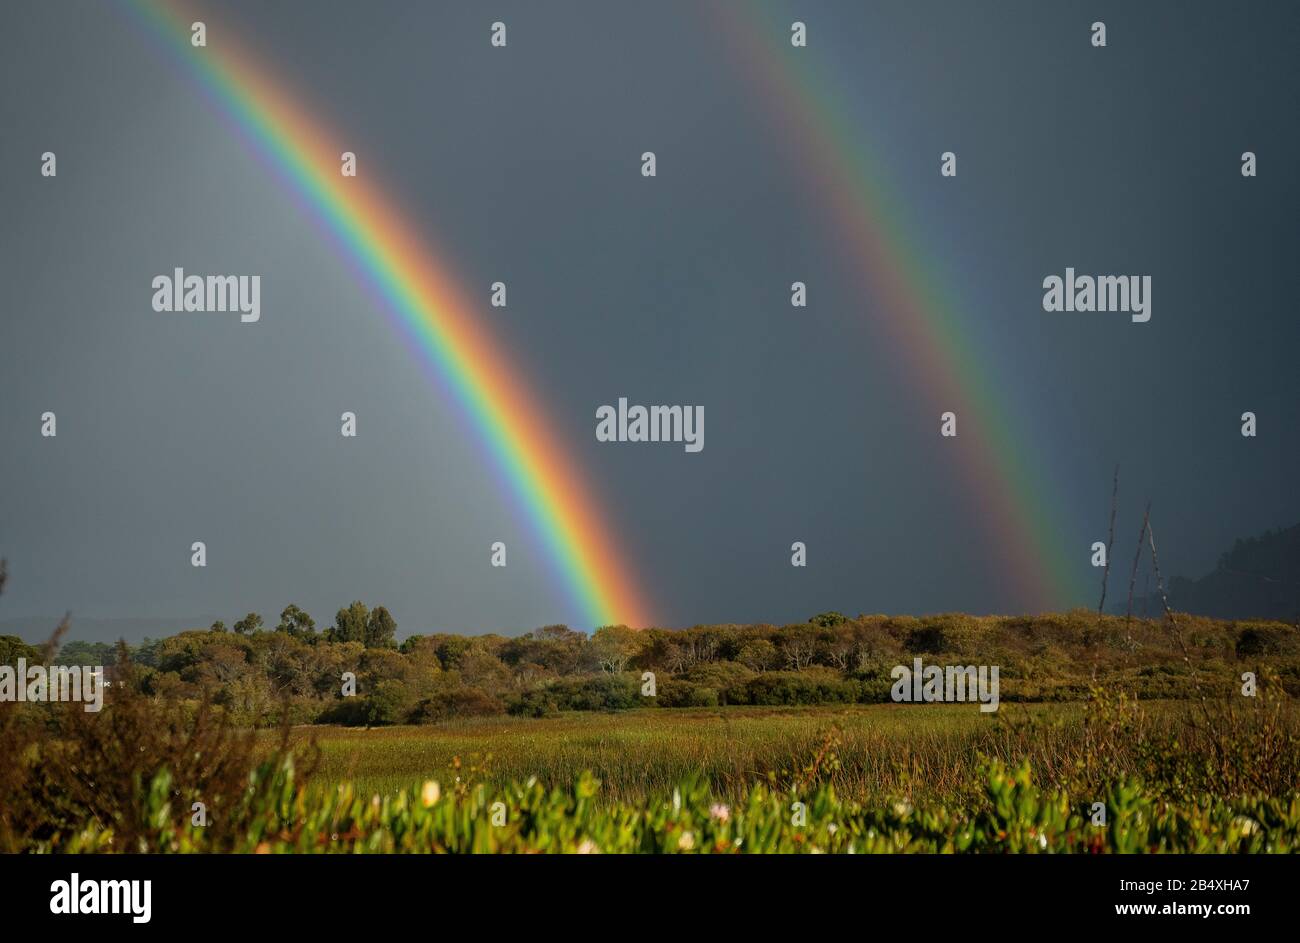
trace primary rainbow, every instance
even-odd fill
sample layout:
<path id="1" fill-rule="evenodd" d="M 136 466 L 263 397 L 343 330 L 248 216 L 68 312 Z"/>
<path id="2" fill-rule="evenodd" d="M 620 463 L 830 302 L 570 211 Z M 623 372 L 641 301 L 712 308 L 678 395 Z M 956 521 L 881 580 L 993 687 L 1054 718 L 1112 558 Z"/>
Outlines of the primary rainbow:
<path id="1" fill-rule="evenodd" d="M 865 291 L 880 299 L 887 314 L 876 323 L 903 358 L 933 407 L 937 427 L 940 411 L 959 410 L 960 434 L 950 443 L 959 453 L 970 493 L 1005 566 L 1000 570 L 1024 605 L 1055 610 L 1080 603 L 1089 591 L 1083 582 L 1087 555 L 1067 556 L 1055 502 L 1048 499 L 1041 473 L 1031 466 L 1032 442 L 1018 441 L 1008 420 L 1011 411 L 1001 402 L 958 306 L 946 295 L 937 272 L 929 271 L 885 172 L 836 83 L 818 69 L 816 49 L 790 46 L 791 17 L 779 18 L 763 2 L 710 5 L 719 19 L 721 37 L 755 86 L 770 115 L 778 120 L 792 162 L 803 169 L 803 180 L 836 229 Z"/>
<path id="2" fill-rule="evenodd" d="M 300 204 L 312 214 L 386 304 L 388 310 L 464 410 L 546 548 L 548 556 L 591 627 L 619 622 L 635 626 L 652 624 L 644 598 L 580 474 L 567 457 L 528 390 L 516 379 L 521 375 L 478 319 L 471 304 L 426 239 L 396 211 L 390 199 L 362 176 L 346 178 L 340 174 L 340 154 L 348 149 L 229 34 L 209 28 L 207 47 L 191 47 L 191 18 L 170 1 L 132 0 L 129 5 L 260 155 L 292 188 Z"/>

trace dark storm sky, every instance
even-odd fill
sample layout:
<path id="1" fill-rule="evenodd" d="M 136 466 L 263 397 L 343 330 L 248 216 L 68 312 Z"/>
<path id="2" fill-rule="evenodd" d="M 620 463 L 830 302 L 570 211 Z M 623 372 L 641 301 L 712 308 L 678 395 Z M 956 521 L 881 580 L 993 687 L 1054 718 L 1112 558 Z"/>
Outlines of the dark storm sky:
<path id="1" fill-rule="evenodd" d="M 864 285 L 807 177 L 818 171 L 718 33 L 736 20 L 687 3 L 238 3 L 203 7 L 212 46 L 235 34 L 353 142 L 363 174 L 389 192 L 442 253 L 522 369 L 604 509 L 662 624 L 796 620 L 830 607 L 848 612 L 1019 611 L 1030 605 L 1003 571 L 1006 531 L 941 438 L 925 383 L 870 327 L 892 311 Z M 590 629 L 458 411 L 286 190 L 151 39 L 115 3 L 6 3 L 0 38 L 0 223 L 5 298 L 0 314 L 0 549 L 12 571 L 0 615 L 225 619 L 299 603 L 323 622 L 352 598 L 388 605 L 405 631 L 516 631 L 559 620 Z M 1198 576 L 1234 538 L 1300 520 L 1295 289 L 1300 8 L 1288 4 L 804 2 L 738 14 L 772 30 L 784 58 L 790 21 L 807 21 L 814 64 L 918 241 L 918 269 L 955 298 L 975 366 L 1005 405 L 1017 455 L 1043 485 L 1080 590 L 1053 605 L 1095 604 L 1089 544 L 1105 537 L 1112 466 L 1122 465 L 1118 558 L 1126 569 L 1145 498 L 1151 497 L 1165 572 Z M 235 314 L 156 314 L 149 282 L 177 266 L 198 274 L 262 274 L 262 321 L 244 326 Z M 1120 313 L 1044 313 L 1041 280 L 1069 266 L 1088 274 L 1151 274 L 1153 320 L 1139 326 Z M 702 404 L 706 448 L 597 443 L 594 410 L 623 396 L 638 404 Z M 488 284 L 508 282 L 509 308 L 487 307 Z M 341 411 L 359 414 L 359 438 L 339 437 Z M 809 307 L 790 308 L 791 281 L 809 283 Z M 491 541 L 508 543 L 509 567 L 489 567 Z M 791 541 L 808 543 L 809 567 L 790 567 Z M 939 177 L 942 151 L 958 153 L 958 177 Z M 1259 414 L 1258 438 L 1238 434 L 1244 410 Z M 1259 177 L 1240 176 L 1242 151 L 1258 153 Z M 192 541 L 207 542 L 208 568 L 190 567 Z M 488 45 L 493 20 L 507 22 L 508 47 Z M 1108 48 L 1090 47 L 1092 21 L 1107 23 Z M 58 414 L 58 438 L 39 436 L 43 411 Z M 639 156 L 655 150 L 659 176 L 643 179 Z M 57 153 L 58 177 L 40 176 L 40 154 Z"/>

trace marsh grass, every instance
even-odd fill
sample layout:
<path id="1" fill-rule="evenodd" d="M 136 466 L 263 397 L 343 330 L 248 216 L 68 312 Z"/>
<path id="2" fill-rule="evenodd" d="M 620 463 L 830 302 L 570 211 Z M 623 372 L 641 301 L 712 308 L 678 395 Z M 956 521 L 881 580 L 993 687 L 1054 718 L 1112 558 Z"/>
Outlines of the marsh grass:
<path id="1" fill-rule="evenodd" d="M 970 705 L 881 705 L 799 708 L 645 709 L 614 714 L 572 713 L 549 718 L 485 718 L 411 727 L 294 729 L 290 740 L 314 738 L 320 751 L 319 778 L 331 781 L 350 780 L 364 793 L 392 794 L 431 778 L 444 779 L 456 758 L 476 763 L 476 779 L 495 785 L 536 777 L 546 787 L 565 787 L 587 770 L 602 780 L 601 799 L 636 803 L 661 798 L 687 777 L 701 777 L 717 795 L 736 801 L 758 780 L 786 789 L 832 738 L 835 766 L 819 769 L 817 781 L 831 784 L 844 799 L 866 802 L 905 797 L 914 801 L 967 802 L 985 791 L 978 769 L 982 760 L 998 760 L 1011 767 L 1029 761 L 1039 782 L 1049 788 L 1089 789 L 1122 775 L 1177 779 L 1163 788 L 1174 793 L 1179 783 L 1235 792 L 1282 790 L 1295 785 L 1297 713 L 1290 704 L 1261 708 L 1256 715 L 1222 708 L 1218 715 L 1231 743 L 1257 744 L 1264 735 L 1272 745 L 1269 759 L 1248 760 L 1216 787 L 1213 773 L 1253 746 L 1217 753 L 1212 730 L 1189 725 L 1190 705 L 1184 702 L 1135 702 L 1098 693 L 1087 703 L 1004 705 L 997 715 L 982 714 Z"/>

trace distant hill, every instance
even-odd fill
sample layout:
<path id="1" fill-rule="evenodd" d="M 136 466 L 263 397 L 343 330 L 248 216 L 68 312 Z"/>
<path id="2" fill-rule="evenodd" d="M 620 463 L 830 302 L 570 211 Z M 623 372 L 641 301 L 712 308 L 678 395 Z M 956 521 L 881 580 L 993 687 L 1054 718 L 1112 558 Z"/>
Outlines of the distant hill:
<path id="1" fill-rule="evenodd" d="M 146 638 L 159 638 L 174 635 L 186 629 L 206 628 L 215 620 L 210 617 L 158 618 L 100 618 L 78 617 L 74 612 L 65 641 L 114 642 L 123 637 L 129 644 L 138 644 Z M 62 618 L 62 614 L 48 616 L 0 619 L 0 635 L 16 636 L 31 644 L 39 644 L 48 639 Z"/>
<path id="2" fill-rule="evenodd" d="M 1168 588 L 1171 607 L 1176 611 L 1227 619 L 1269 619 L 1300 625 L 1300 524 L 1285 529 L 1269 531 L 1259 536 L 1237 540 L 1233 547 L 1221 556 L 1215 569 L 1199 579 L 1171 578 Z M 1147 610 L 1153 614 L 1161 612 L 1162 604 L 1154 594 L 1146 599 L 1135 598 L 1134 609 L 1137 613 Z M 1123 613 L 1128 600 L 1118 601 L 1114 610 Z"/>

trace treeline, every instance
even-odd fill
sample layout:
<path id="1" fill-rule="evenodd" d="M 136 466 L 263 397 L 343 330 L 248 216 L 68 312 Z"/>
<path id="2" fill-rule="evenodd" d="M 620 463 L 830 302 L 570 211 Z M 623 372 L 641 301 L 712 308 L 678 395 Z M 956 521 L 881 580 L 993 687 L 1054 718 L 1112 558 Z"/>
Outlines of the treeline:
<path id="1" fill-rule="evenodd" d="M 1278 530 L 1269 530 L 1260 535 L 1235 541 L 1231 549 L 1221 555 L 1214 570 L 1198 579 L 1188 579 L 1175 576 L 1169 582 L 1168 597 L 1171 605 L 1178 610 L 1213 617 L 1231 617 L 1281 621 L 1300 625 L 1300 524 Z M 1134 611 L 1160 612 L 1163 602 L 1157 595 L 1134 599 Z M 1127 602 L 1122 598 L 1115 601 L 1115 612 L 1126 612 Z"/>
<path id="2" fill-rule="evenodd" d="M 1300 693 L 1300 632 L 1287 624 L 1235 622 L 1179 615 L 1175 623 L 1099 615 L 1084 611 L 1028 617 L 977 617 L 959 614 L 918 617 L 857 616 L 828 612 L 794 625 L 709 625 L 680 630 L 602 627 L 589 636 L 561 625 L 546 626 L 523 636 L 436 634 L 410 636 L 398 644 L 396 621 L 386 609 L 356 602 L 338 612 L 332 625 L 319 632 L 313 618 L 296 606 L 287 606 L 272 629 L 254 612 L 227 628 L 221 623 L 129 648 L 136 682 L 149 694 L 212 701 L 245 725 L 271 724 L 286 716 L 294 723 L 386 724 L 434 722 L 454 717 L 508 713 L 541 717 L 562 710 L 866 703 L 889 701 L 893 668 L 921 657 L 926 664 L 998 665 L 1002 701 L 1081 700 L 1093 685 L 1119 686 L 1140 698 L 1177 698 L 1233 691 L 1245 671 L 1268 672 L 1292 694 Z M 114 645 L 69 641 L 54 658 L 58 664 L 114 664 Z M 34 647 L 11 636 L 0 637 L 0 663 L 40 657 Z"/>

